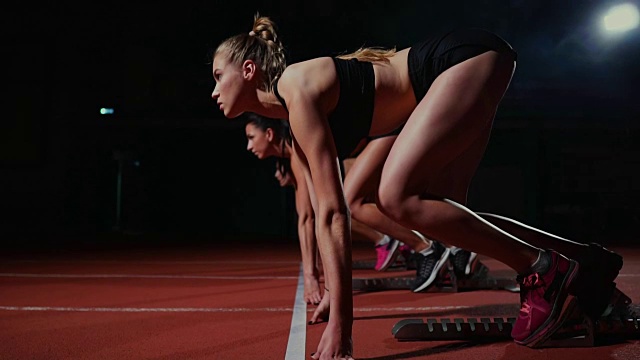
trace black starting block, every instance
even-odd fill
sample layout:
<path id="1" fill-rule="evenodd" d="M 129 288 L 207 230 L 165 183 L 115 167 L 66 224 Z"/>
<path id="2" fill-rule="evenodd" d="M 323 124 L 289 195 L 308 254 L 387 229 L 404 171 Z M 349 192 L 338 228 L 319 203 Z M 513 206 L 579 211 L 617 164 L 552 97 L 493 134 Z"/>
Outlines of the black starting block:
<path id="1" fill-rule="evenodd" d="M 577 298 L 572 298 L 573 310 L 559 329 L 537 344 L 532 348 L 559 347 L 591 347 L 609 339 L 640 339 L 640 316 L 629 298 L 616 288 L 613 294 L 609 305 L 600 318 L 594 320 L 583 313 L 577 304 Z M 469 318 L 465 320 L 461 318 L 447 319 L 427 318 L 425 322 L 421 319 L 407 319 L 399 321 L 392 329 L 393 336 L 400 341 L 440 341 L 459 340 L 477 342 L 490 342 L 511 340 L 511 332 L 516 318 Z"/>
<path id="2" fill-rule="evenodd" d="M 372 260 L 356 260 L 352 262 L 352 269 L 356 270 L 365 270 L 374 269 L 375 267 L 376 260 L 374 259 L 370 259 Z"/>
<path id="3" fill-rule="evenodd" d="M 489 269 L 479 261 L 478 262 L 472 274 L 468 277 L 460 278 L 456 276 L 451 263 L 448 261 L 441 269 L 433 285 L 423 292 L 455 292 L 475 290 L 505 290 L 513 292 L 519 292 L 519 285 L 515 280 L 515 276 L 511 278 L 497 278 L 489 275 Z M 401 277 L 367 278 L 352 278 L 352 287 L 354 291 L 363 291 L 368 292 L 372 291 L 399 290 L 411 289 L 416 277 L 410 276 L 405 276 Z"/>
<path id="4" fill-rule="evenodd" d="M 357 260 L 352 262 L 352 269 L 357 270 L 375 270 L 376 259 L 365 259 L 363 260 Z M 386 271 L 402 271 L 407 270 L 406 261 L 400 261 L 396 260 Z"/>

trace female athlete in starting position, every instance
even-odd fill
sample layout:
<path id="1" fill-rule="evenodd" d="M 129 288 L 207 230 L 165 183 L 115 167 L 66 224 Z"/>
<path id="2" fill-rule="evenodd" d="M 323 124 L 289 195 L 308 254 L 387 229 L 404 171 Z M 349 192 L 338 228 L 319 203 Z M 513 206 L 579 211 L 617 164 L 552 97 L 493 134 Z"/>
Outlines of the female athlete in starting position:
<path id="1" fill-rule="evenodd" d="M 547 339 L 562 323 L 576 296 L 582 307 L 596 313 L 602 310 L 622 263 L 622 257 L 601 247 L 568 241 L 514 222 L 496 218 L 492 223 L 455 201 L 446 190 L 456 183 L 468 183 L 482 157 L 489 138 L 495 113 L 515 71 L 516 53 L 508 43 L 493 33 L 477 28 L 464 28 L 433 36 L 402 50 L 363 48 L 352 54 L 335 57 L 320 57 L 287 66 L 282 45 L 270 18 L 255 16 L 252 31 L 234 36 L 222 42 L 214 53 L 212 71 L 216 83 L 212 96 L 226 117 L 234 118 L 247 111 L 269 117 L 289 120 L 293 136 L 293 150 L 299 158 L 315 208 L 317 234 L 331 306 L 329 319 L 313 359 L 352 358 L 353 305 L 351 279 L 350 213 L 345 197 L 338 160 L 358 151 L 368 137 L 384 135 L 402 127 L 385 160 L 375 200 L 379 210 L 398 224 L 449 244 L 497 259 L 517 271 L 521 285 L 521 308 L 511 334 L 517 344 L 533 346 Z"/>

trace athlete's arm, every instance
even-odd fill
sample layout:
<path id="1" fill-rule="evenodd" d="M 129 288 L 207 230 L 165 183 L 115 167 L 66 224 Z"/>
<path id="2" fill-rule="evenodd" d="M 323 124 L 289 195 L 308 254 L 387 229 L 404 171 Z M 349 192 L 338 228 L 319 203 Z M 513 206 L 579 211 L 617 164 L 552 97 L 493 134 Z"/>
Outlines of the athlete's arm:
<path id="1" fill-rule="evenodd" d="M 309 87 L 304 74 L 294 71 L 282 76 L 279 91 L 287 101 L 291 129 L 293 133 L 295 150 L 300 152 L 300 159 L 307 165 L 317 204 L 315 211 L 318 243 L 323 263 L 325 278 L 329 289 L 331 309 L 329 317 L 329 322 L 317 351 L 337 353 L 351 352 L 351 349 L 346 349 L 346 343 L 350 343 L 353 318 L 353 310 L 351 276 L 351 251 L 350 214 L 345 200 L 335 146 L 326 116 L 323 112 L 319 94 Z"/>

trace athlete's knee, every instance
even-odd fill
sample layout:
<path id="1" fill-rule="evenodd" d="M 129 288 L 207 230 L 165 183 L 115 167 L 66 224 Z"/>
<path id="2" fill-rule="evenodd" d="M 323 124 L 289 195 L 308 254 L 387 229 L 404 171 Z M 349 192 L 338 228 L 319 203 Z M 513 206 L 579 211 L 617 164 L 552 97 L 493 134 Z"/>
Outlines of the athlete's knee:
<path id="1" fill-rule="evenodd" d="M 349 209 L 352 217 L 356 218 L 357 214 L 360 210 L 360 207 L 362 203 L 361 197 L 357 195 L 357 193 L 353 191 L 348 187 L 346 183 L 345 184 L 344 193 L 346 202 Z"/>
<path id="2" fill-rule="evenodd" d="M 354 199 L 350 202 L 348 198 L 347 200 L 347 204 L 351 213 L 351 217 L 359 221 L 362 221 L 363 204 L 362 199 Z"/>
<path id="3" fill-rule="evenodd" d="M 380 211 L 387 216 L 393 220 L 396 221 L 403 218 L 405 210 L 404 201 L 403 197 L 399 194 L 401 193 L 393 189 L 381 187 L 378 191 L 376 198 L 376 204 Z"/>
<path id="4" fill-rule="evenodd" d="M 300 226 L 304 226 L 308 224 L 314 225 L 315 223 L 315 216 L 313 212 L 309 211 L 300 211 L 298 214 L 298 223 Z"/>
<path id="5" fill-rule="evenodd" d="M 359 197 L 353 196 L 345 187 L 345 198 L 347 205 L 351 211 L 353 213 L 358 206 L 361 201 L 357 198 Z"/>

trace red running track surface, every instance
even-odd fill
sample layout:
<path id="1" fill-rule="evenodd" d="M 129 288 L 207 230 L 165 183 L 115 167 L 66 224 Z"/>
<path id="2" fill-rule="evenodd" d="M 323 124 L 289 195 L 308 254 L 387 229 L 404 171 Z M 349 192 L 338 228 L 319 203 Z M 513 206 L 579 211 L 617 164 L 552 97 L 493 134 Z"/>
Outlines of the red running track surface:
<path id="1" fill-rule="evenodd" d="M 94 251 L 87 250 L 8 254 L 0 256 L 0 359 L 291 359 L 298 349 L 299 358 L 310 358 L 326 324 L 308 325 L 301 323 L 311 317 L 313 307 L 296 303 L 300 263 L 298 243 L 265 246 L 238 244 L 222 249 L 218 246 L 160 247 L 153 249 Z M 505 291 L 475 291 L 456 293 L 413 293 L 408 290 L 354 293 L 354 354 L 357 359 L 381 360 L 402 359 L 457 359 L 640 359 L 640 341 L 633 340 L 591 348 L 530 349 L 508 341 L 486 344 L 475 344 L 461 341 L 433 342 L 398 342 L 390 333 L 394 324 L 403 319 L 434 317 L 514 317 L 518 310 L 518 294 Z M 640 299 L 640 248 L 614 248 L 624 256 L 625 263 L 617 284 L 635 303 Z M 354 243 L 354 259 L 371 259 L 374 251 L 369 244 Z M 412 272 L 377 273 L 372 270 L 353 270 L 354 277 L 373 277 L 406 275 Z M 492 271 L 509 272 L 506 266 L 492 259 L 480 258 Z M 294 309 L 304 315 L 297 326 L 291 322 Z"/>

